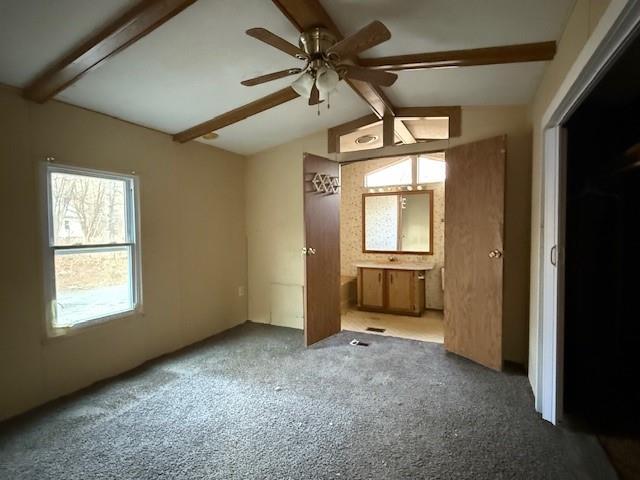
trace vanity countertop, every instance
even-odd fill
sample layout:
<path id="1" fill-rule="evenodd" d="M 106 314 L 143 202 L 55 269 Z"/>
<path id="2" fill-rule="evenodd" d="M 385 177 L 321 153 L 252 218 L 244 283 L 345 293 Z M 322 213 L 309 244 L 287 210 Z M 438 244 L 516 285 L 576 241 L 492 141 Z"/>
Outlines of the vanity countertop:
<path id="1" fill-rule="evenodd" d="M 364 261 L 355 263 L 354 266 L 360 268 L 378 268 L 400 270 L 431 270 L 434 268 L 432 264 L 421 262 L 405 262 L 399 261 L 389 262 L 391 261 L 384 262 Z"/>

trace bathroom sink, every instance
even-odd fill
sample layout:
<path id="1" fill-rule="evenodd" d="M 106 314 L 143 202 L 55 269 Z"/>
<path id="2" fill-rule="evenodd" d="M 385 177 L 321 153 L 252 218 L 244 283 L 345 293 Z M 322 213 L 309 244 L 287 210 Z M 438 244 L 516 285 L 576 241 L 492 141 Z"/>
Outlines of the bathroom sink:
<path id="1" fill-rule="evenodd" d="M 399 261 L 364 261 L 355 263 L 354 266 L 358 268 L 380 268 L 385 269 L 408 270 L 431 270 L 434 268 L 432 264 L 425 262 L 409 262 Z"/>

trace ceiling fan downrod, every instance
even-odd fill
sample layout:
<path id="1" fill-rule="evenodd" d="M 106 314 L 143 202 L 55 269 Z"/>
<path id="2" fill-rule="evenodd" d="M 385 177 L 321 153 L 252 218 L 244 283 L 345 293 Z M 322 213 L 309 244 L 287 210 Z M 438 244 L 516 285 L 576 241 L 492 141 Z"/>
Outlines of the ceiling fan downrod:
<path id="1" fill-rule="evenodd" d="M 315 60 L 330 60 L 325 58 L 325 54 L 331 47 L 337 43 L 336 37 L 328 30 L 322 27 L 315 27 L 312 29 L 304 32 L 300 35 L 299 42 L 300 48 L 308 55 L 311 62 Z"/>

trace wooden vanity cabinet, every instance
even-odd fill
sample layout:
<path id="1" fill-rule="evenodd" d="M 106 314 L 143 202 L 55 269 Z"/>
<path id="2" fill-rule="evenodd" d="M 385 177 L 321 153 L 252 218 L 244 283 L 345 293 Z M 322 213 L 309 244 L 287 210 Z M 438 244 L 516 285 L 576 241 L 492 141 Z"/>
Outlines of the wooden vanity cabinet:
<path id="1" fill-rule="evenodd" d="M 359 269 L 358 282 L 359 290 L 358 301 L 358 305 L 364 307 L 378 309 L 384 308 L 384 269 L 366 268 Z"/>
<path id="2" fill-rule="evenodd" d="M 420 316 L 424 310 L 425 296 L 424 270 L 413 270 L 378 268 L 370 268 L 358 267 L 358 308 L 362 310 Z"/>

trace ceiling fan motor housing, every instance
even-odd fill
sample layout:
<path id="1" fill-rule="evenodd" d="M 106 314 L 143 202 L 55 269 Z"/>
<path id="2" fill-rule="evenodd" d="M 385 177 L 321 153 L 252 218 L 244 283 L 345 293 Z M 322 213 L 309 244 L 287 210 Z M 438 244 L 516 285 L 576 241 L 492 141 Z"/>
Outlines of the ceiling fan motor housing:
<path id="1" fill-rule="evenodd" d="M 300 35 L 299 44 L 300 48 L 306 52 L 311 61 L 321 59 L 324 57 L 326 51 L 338 42 L 336 38 L 328 29 L 321 27 L 316 27 L 303 33 Z"/>

